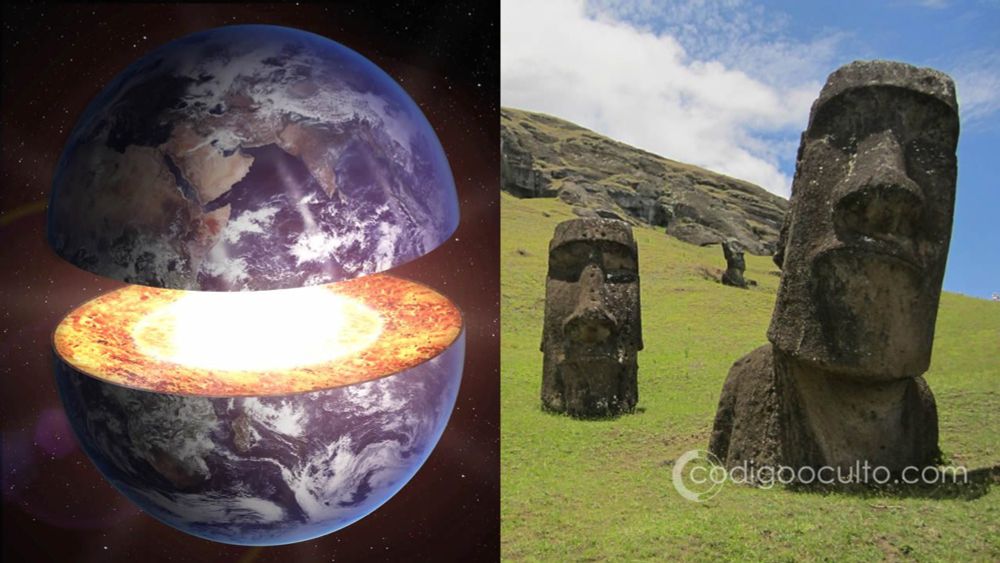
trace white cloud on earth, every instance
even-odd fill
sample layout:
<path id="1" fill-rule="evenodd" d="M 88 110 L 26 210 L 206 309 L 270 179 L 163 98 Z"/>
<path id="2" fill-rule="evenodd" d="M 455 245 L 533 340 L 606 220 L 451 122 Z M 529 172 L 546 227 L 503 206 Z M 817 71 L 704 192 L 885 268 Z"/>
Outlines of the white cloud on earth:
<path id="1" fill-rule="evenodd" d="M 839 38 L 832 34 L 805 45 L 777 34 L 783 24 L 754 6 L 735 0 L 722 4 L 691 2 L 666 6 L 653 2 L 610 2 L 588 6 L 577 0 L 530 1 L 505 0 L 501 6 L 501 98 L 503 105 L 554 114 L 613 138 L 673 159 L 691 163 L 758 184 L 774 193 L 788 196 L 791 180 L 780 164 L 794 159 L 799 133 L 804 128 L 811 103 L 822 85 L 828 60 L 833 57 Z M 629 22 L 660 21 L 660 28 Z"/>
<path id="2" fill-rule="evenodd" d="M 222 236 L 228 243 L 238 243 L 245 233 L 261 234 L 269 230 L 275 216 L 280 209 L 279 207 L 262 207 L 253 211 L 245 211 L 237 217 L 229 219 L 223 231 Z"/>

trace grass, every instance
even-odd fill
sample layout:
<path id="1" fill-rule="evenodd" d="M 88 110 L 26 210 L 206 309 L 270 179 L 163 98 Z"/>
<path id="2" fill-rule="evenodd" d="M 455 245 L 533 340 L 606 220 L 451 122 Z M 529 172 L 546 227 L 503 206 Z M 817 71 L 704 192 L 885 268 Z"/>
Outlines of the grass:
<path id="1" fill-rule="evenodd" d="M 683 500 L 672 488 L 670 463 L 686 450 L 706 447 L 722 383 L 731 363 L 764 342 L 779 277 L 769 258 L 748 255 L 746 276 L 760 284 L 747 292 L 722 286 L 703 274 L 725 267 L 719 247 L 700 248 L 671 239 L 660 230 L 635 228 L 639 248 L 645 349 L 639 356 L 639 413 L 614 420 L 581 421 L 540 411 L 541 356 L 540 347 L 548 243 L 556 223 L 572 217 L 569 207 L 554 199 L 517 200 L 504 193 L 501 202 L 502 234 L 501 370 L 502 558 L 512 560 L 640 560 L 741 558 L 775 560 L 945 559 L 1000 560 L 1000 487 L 981 494 L 930 498 L 904 493 L 804 493 L 780 489 L 762 490 L 729 484 L 708 503 Z M 940 443 L 948 459 L 974 469 L 1000 465 L 1000 304 L 947 293 L 942 295 L 931 370 L 925 375 L 937 399 L 941 430 Z"/>

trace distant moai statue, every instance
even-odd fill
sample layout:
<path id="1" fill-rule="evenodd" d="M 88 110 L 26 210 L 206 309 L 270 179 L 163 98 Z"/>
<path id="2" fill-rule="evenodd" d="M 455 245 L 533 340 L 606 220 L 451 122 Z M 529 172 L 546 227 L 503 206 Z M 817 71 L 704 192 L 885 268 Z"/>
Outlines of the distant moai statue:
<path id="1" fill-rule="evenodd" d="M 744 252 L 740 244 L 735 240 L 727 240 L 722 243 L 723 253 L 727 263 L 727 268 L 722 276 L 721 281 L 723 284 L 740 288 L 747 288 L 748 284 L 743 275 L 745 270 L 745 265 Z"/>
<path id="2" fill-rule="evenodd" d="M 851 467 L 864 461 L 897 472 L 908 466 L 926 466 L 939 460 L 937 415 L 934 398 L 922 376 L 930 362 L 936 316 L 950 237 L 955 197 L 959 119 L 953 81 L 941 72 L 894 62 L 852 62 L 831 74 L 812 108 L 799 151 L 790 204 L 776 261 L 783 270 L 768 337 L 771 342 L 735 362 L 724 385 L 709 448 L 727 466 Z"/>
<path id="3" fill-rule="evenodd" d="M 541 350 L 544 354 L 541 399 L 544 409 L 583 418 L 608 417 L 632 411 L 638 401 L 637 352 L 642 349 L 638 261 L 637 249 L 630 226 L 625 222 L 609 219 L 585 218 L 565 221 L 557 225 L 549 247 L 549 265 L 546 283 L 545 313 Z"/>

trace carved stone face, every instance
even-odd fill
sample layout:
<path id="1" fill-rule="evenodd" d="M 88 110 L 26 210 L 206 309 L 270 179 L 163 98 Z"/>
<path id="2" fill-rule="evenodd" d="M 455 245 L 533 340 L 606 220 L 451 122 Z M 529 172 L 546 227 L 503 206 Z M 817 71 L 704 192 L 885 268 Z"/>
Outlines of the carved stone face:
<path id="1" fill-rule="evenodd" d="M 575 219 L 559 224 L 550 245 L 542 347 L 544 354 L 543 403 L 552 410 L 587 416 L 601 416 L 629 410 L 635 405 L 636 352 L 642 349 L 637 251 L 630 228 L 625 222 L 605 219 Z"/>
<path id="2" fill-rule="evenodd" d="M 949 243 L 955 195 L 957 141 L 959 126 L 953 83 L 945 74 L 900 63 L 880 61 L 851 63 L 832 74 L 812 109 L 808 128 L 802 136 L 789 213 L 783 233 L 785 245 L 776 258 L 783 272 L 768 338 L 794 359 L 851 376 L 878 379 L 912 377 L 925 372 L 929 364 L 936 314 Z"/>

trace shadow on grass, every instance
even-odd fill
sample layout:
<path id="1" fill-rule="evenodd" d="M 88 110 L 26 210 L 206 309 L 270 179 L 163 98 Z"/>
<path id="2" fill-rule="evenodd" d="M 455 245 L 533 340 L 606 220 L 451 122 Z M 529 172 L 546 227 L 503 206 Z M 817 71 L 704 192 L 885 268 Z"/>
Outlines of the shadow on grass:
<path id="1" fill-rule="evenodd" d="M 901 481 L 882 484 L 818 485 L 793 484 L 786 487 L 787 490 L 800 493 L 824 495 L 846 495 L 864 498 L 881 498 L 953 500 L 975 500 L 987 494 L 992 486 L 1000 483 L 1000 465 L 969 470 L 965 473 L 936 470 L 928 482 L 906 483 Z"/>
<path id="2" fill-rule="evenodd" d="M 540 411 L 549 416 L 578 420 L 582 422 L 595 421 L 612 421 L 626 417 L 644 414 L 646 411 L 646 407 L 637 407 L 630 411 L 625 411 L 612 415 L 590 416 L 584 416 L 576 414 L 572 415 L 564 412 L 556 411 L 550 409 L 542 405 Z"/>

